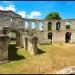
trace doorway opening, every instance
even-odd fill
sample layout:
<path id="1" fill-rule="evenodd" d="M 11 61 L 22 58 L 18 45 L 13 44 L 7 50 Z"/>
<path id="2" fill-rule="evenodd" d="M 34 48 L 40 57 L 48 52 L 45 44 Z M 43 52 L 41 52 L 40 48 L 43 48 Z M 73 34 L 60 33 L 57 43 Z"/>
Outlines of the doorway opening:
<path id="1" fill-rule="evenodd" d="M 66 32 L 65 35 L 65 43 L 70 43 L 71 39 L 71 32 Z"/>
<path id="2" fill-rule="evenodd" d="M 48 34 L 48 38 L 51 44 L 52 42 L 52 32 L 49 32 Z"/>

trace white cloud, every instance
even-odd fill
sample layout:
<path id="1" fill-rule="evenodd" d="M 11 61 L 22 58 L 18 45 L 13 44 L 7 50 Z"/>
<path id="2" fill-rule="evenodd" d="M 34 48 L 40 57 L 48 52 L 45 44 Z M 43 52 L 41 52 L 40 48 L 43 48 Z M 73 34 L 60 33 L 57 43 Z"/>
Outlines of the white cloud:
<path id="1" fill-rule="evenodd" d="M 4 7 L 2 6 L 0 6 L 0 10 L 4 10 Z"/>
<path id="2" fill-rule="evenodd" d="M 25 18 L 26 16 L 26 12 L 24 11 L 20 11 L 17 13 L 23 17 L 21 18 Z"/>
<path id="3" fill-rule="evenodd" d="M 15 5 L 10 5 L 5 7 L 1 6 L 0 5 L 0 10 L 9 10 L 16 11 Z"/>
<path id="4" fill-rule="evenodd" d="M 9 10 L 16 11 L 15 6 L 16 5 L 10 5 L 6 7 L 5 6 L 5 10 Z"/>
<path id="5" fill-rule="evenodd" d="M 30 14 L 29 16 L 28 14 L 29 18 L 33 18 L 36 17 L 41 16 L 41 13 L 37 11 L 32 11 Z"/>
<path id="6" fill-rule="evenodd" d="M 26 11 L 20 11 L 17 13 L 23 17 L 21 18 L 31 18 L 29 19 L 35 18 L 39 18 L 37 17 L 41 16 L 41 13 L 37 11 L 34 11 L 29 14 L 26 14 Z"/>
<path id="7" fill-rule="evenodd" d="M 29 14 L 26 14 L 26 11 L 19 11 L 17 12 L 16 13 L 17 13 L 23 17 L 21 18 L 25 18 L 34 19 L 32 18 L 37 19 L 41 16 L 41 13 L 38 11 L 33 11 Z M 5 7 L 1 6 L 0 5 L 0 10 L 8 10 L 6 11 L 10 10 L 14 11 L 14 13 L 16 10 L 15 5 L 9 5 Z"/>

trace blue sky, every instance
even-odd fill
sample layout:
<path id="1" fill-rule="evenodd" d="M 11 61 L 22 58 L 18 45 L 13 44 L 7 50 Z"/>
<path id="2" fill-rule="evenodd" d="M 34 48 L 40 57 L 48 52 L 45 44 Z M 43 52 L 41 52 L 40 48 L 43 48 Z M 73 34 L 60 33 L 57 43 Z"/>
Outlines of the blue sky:
<path id="1" fill-rule="evenodd" d="M 59 12 L 60 15 L 62 19 L 64 19 L 71 18 L 69 19 L 74 18 L 75 18 L 75 1 L 0 1 L 0 10 L 12 10 L 17 13 L 21 15 L 22 15 L 23 18 L 31 18 L 44 19 L 46 15 L 50 12 Z"/>

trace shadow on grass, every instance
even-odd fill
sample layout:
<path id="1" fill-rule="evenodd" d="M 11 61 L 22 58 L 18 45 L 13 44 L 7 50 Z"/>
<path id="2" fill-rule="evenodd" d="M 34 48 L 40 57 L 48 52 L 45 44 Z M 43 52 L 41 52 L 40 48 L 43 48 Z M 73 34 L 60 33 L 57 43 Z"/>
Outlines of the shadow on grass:
<path id="1" fill-rule="evenodd" d="M 21 55 L 17 54 L 18 48 L 16 48 L 16 44 L 10 44 L 8 49 L 8 53 L 9 61 L 14 61 L 18 60 L 25 59 L 25 57 Z"/>
<path id="2" fill-rule="evenodd" d="M 38 48 L 38 50 L 37 48 L 38 54 L 42 54 L 46 52 Z"/>

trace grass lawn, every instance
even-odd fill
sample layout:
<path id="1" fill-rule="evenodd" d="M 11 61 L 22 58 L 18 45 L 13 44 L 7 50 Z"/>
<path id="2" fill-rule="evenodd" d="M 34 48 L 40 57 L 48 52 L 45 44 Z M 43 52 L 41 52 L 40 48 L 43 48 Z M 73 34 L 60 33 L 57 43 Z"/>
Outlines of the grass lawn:
<path id="1" fill-rule="evenodd" d="M 38 47 L 40 51 L 39 51 L 40 53 L 34 56 L 30 55 L 28 51 L 22 48 L 16 48 L 15 44 L 14 43 L 14 42 L 10 44 L 9 51 L 10 62 L 5 64 L 1 64 L 0 67 L 0 74 L 10 74 L 8 73 L 15 74 L 19 74 L 17 73 L 21 74 L 25 74 L 30 73 L 30 74 L 34 73 L 38 74 L 38 73 L 40 74 L 54 71 L 59 70 L 65 68 L 69 66 L 75 66 L 75 44 L 61 44 L 45 45 L 38 45 Z"/>

